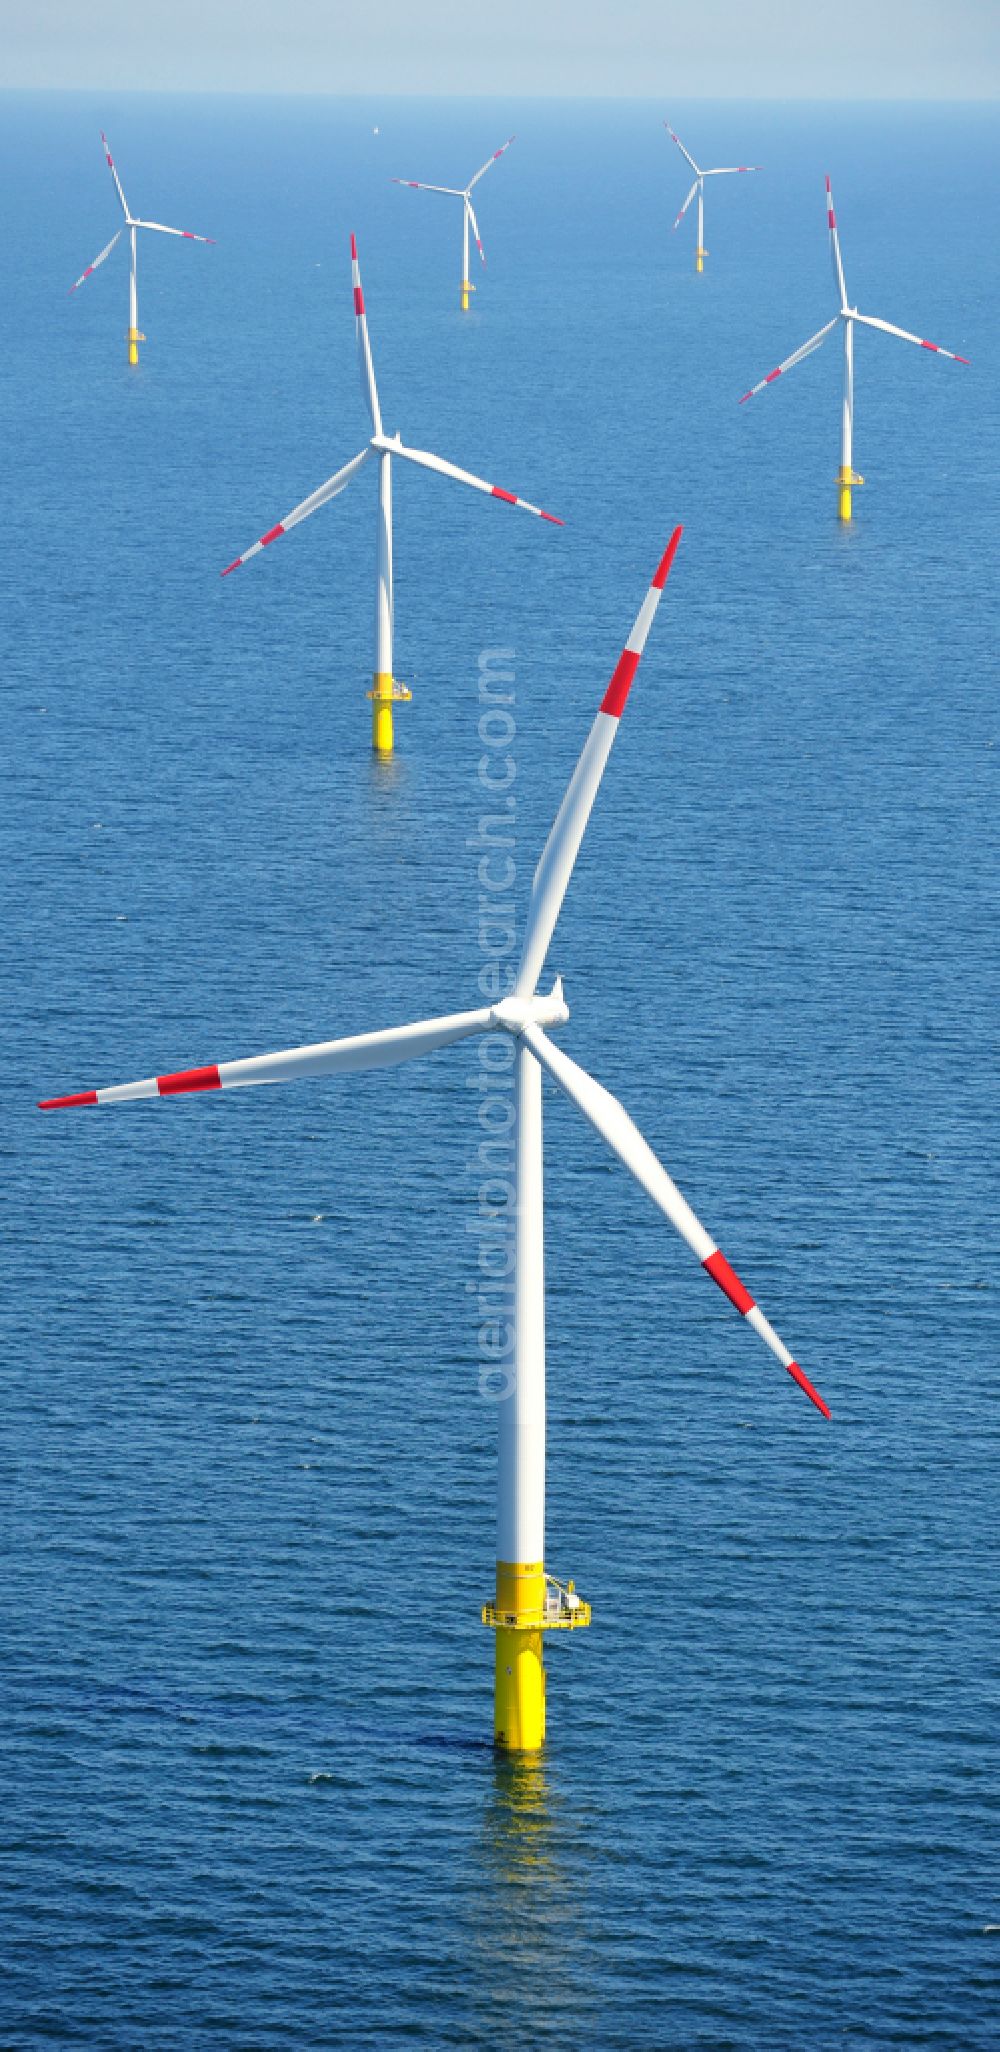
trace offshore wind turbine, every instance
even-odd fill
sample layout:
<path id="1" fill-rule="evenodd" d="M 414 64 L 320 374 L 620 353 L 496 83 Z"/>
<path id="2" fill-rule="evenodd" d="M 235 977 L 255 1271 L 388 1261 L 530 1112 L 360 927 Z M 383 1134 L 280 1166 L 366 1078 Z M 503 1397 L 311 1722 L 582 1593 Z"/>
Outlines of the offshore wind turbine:
<path id="1" fill-rule="evenodd" d="M 839 496 L 839 518 L 846 523 L 852 520 L 852 488 L 865 482 L 853 469 L 854 384 L 854 324 L 885 332 L 961 363 L 968 364 L 969 359 L 878 318 L 864 315 L 849 304 L 829 175 L 826 180 L 827 217 L 834 276 L 840 303 L 837 314 L 825 326 L 741 397 L 739 404 L 744 404 L 818 348 L 840 321 L 843 325 L 844 361 L 841 442 L 841 466 L 836 480 Z"/>
<path id="2" fill-rule="evenodd" d="M 534 875 L 521 958 L 513 993 L 492 1006 L 297 1049 L 183 1071 L 43 1101 L 42 1110 L 121 1104 L 186 1093 L 233 1089 L 392 1066 L 433 1053 L 476 1035 L 504 1032 L 514 1043 L 514 1201 L 500 1210 L 512 1229 L 514 1252 L 513 1328 L 510 1367 L 500 1406 L 495 1596 L 482 1609 L 482 1621 L 495 1630 L 494 1736 L 499 1746 L 536 1751 L 545 1737 L 544 1632 L 589 1625 L 591 1608 L 545 1566 L 545 1330 L 543 1225 L 542 1071 L 550 1075 L 623 1163 L 695 1255 L 699 1263 L 824 1416 L 830 1417 L 825 1404 L 640 1133 L 621 1103 L 558 1047 L 545 1031 L 569 1020 L 560 977 L 546 996 L 537 991 L 566 890 L 643 649 L 681 536 L 677 528 L 659 564 L 578 760 Z"/>
<path id="3" fill-rule="evenodd" d="M 701 273 L 704 268 L 704 259 L 708 253 L 704 245 L 704 179 L 710 176 L 743 174 L 758 171 L 764 167 L 758 166 L 716 167 L 704 170 L 698 165 L 672 128 L 665 122 L 665 127 L 695 173 L 695 179 L 673 225 L 675 232 L 692 201 L 697 194 L 697 227 L 696 272 Z"/>
<path id="4" fill-rule="evenodd" d="M 391 181 L 411 189 L 430 191 L 460 198 L 463 203 L 463 248 L 461 294 L 461 310 L 469 311 L 469 295 L 477 289 L 469 280 L 469 236 L 471 228 L 483 266 L 486 261 L 478 224 L 471 200 L 472 190 L 483 176 L 511 145 L 516 138 L 512 135 L 476 172 L 465 188 L 451 188 L 410 180 L 395 178 Z"/>
<path id="5" fill-rule="evenodd" d="M 118 172 L 111 154 L 106 135 L 101 131 L 101 141 L 108 166 L 112 176 L 124 217 L 124 225 L 69 289 L 70 294 L 76 291 L 108 257 L 125 231 L 129 234 L 130 270 L 129 326 L 127 337 L 129 365 L 135 367 L 138 363 L 138 345 L 147 339 L 138 329 L 137 284 L 137 231 L 141 229 L 168 234 L 206 244 L 214 244 L 214 239 L 131 216 Z"/>
<path id="6" fill-rule="evenodd" d="M 374 370 L 355 236 L 350 235 L 356 339 L 362 388 L 373 429 L 366 447 L 221 572 L 226 577 L 346 489 L 370 457 L 377 456 L 379 477 L 376 582 L 375 663 L 372 691 L 372 747 L 379 756 L 393 753 L 393 704 L 413 697 L 409 689 L 395 680 L 393 668 L 394 616 L 392 559 L 392 460 L 398 458 L 451 478 L 558 526 L 564 522 L 529 502 L 433 454 L 404 445 L 398 432 L 393 436 L 385 434 Z"/>

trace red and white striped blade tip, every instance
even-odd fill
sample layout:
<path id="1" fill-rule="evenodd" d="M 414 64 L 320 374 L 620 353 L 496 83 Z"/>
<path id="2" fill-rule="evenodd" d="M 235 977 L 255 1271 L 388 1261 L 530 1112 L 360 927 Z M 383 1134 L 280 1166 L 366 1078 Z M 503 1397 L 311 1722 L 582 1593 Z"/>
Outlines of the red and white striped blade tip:
<path id="1" fill-rule="evenodd" d="M 266 533 L 246 552 L 236 559 L 220 572 L 221 578 L 229 575 L 237 568 L 242 566 L 262 549 L 270 545 L 276 539 L 285 534 L 286 530 L 283 523 L 278 523 Z"/>
<path id="2" fill-rule="evenodd" d="M 643 651 L 651 622 L 669 574 L 683 531 L 679 525 L 674 531 L 654 574 L 648 591 L 600 705 L 599 711 L 616 719 L 621 718 Z"/>
<path id="3" fill-rule="evenodd" d="M 782 367 L 779 366 L 766 376 L 759 386 L 748 390 L 745 394 L 741 395 L 739 402 L 741 405 L 747 402 L 756 392 L 777 379 L 782 373 Z"/>
<path id="4" fill-rule="evenodd" d="M 667 547 L 664 552 L 652 581 L 653 586 L 660 590 L 664 589 L 684 528 L 679 524 L 673 532 Z"/>
<path id="5" fill-rule="evenodd" d="M 940 353 L 951 356 L 953 360 L 971 367 L 971 360 L 955 352 L 950 352 L 944 349 L 942 345 L 938 345 L 926 339 L 921 339 L 920 346 L 933 353 Z"/>
<path id="6" fill-rule="evenodd" d="M 86 1091 L 39 1102 L 38 1108 L 45 1110 L 95 1107 L 101 1104 L 202 1092 L 220 1089 L 222 1085 L 218 1064 L 161 1075 L 139 1085 L 112 1086 L 106 1091 Z"/>
<path id="7" fill-rule="evenodd" d="M 791 1376 L 828 1420 L 831 1415 L 827 1406 L 797 1363 L 791 1357 L 784 1359 L 787 1350 L 769 1325 L 753 1297 L 720 1249 L 716 1250 L 702 1261 L 702 1267 L 744 1319 L 748 1321 L 782 1362 Z"/>
<path id="8" fill-rule="evenodd" d="M 831 1414 L 829 1408 L 796 1362 L 792 1361 L 788 1365 L 787 1371 L 816 1407 L 827 1420 L 831 1420 Z"/>
<path id="9" fill-rule="evenodd" d="M 523 501 L 515 494 L 509 492 L 498 486 L 490 486 L 490 491 L 492 496 L 504 502 L 517 506 L 528 506 L 529 510 L 537 511 L 539 517 L 552 524 L 563 525 L 566 523 L 559 516 L 555 516 L 540 508 L 536 509 L 530 506 L 530 502 Z"/>

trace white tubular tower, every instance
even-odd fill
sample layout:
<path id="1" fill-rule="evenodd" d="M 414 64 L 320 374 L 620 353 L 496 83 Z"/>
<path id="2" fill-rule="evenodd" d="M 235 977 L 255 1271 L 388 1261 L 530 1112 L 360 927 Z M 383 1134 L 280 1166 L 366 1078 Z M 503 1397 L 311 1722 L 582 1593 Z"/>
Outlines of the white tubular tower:
<path id="1" fill-rule="evenodd" d="M 137 229 L 133 223 L 130 227 L 130 281 L 129 344 L 129 364 L 134 367 L 138 362 L 138 341 L 143 339 L 140 335 L 138 325 L 137 290 Z"/>
<path id="2" fill-rule="evenodd" d="M 855 476 L 853 468 L 853 322 L 849 317 L 844 319 L 844 372 L 842 420 L 841 469 L 839 481 L 841 496 L 839 510 L 841 519 L 851 520 L 851 491 L 854 484 L 862 481 Z"/>
<path id="3" fill-rule="evenodd" d="M 462 311 L 468 311 L 470 295 L 475 289 L 470 280 L 470 253 L 469 249 L 470 231 L 470 204 L 467 194 L 463 201 L 463 240 L 461 306 Z"/>
<path id="4" fill-rule="evenodd" d="M 521 1039 L 515 1048 L 515 1271 L 514 1342 L 509 1389 L 499 1404 L 495 1664 L 495 1736 L 499 1744 L 517 1750 L 535 1750 L 544 1735 L 544 1672 L 542 1635 L 546 1605 L 545 1552 L 545 1486 L 546 1432 L 542 1104 L 542 1068 Z"/>
<path id="5" fill-rule="evenodd" d="M 376 594 L 376 663 L 373 695 L 373 747 L 378 754 L 391 754 L 393 745 L 392 710 L 395 693 L 393 665 L 393 591 L 392 458 L 385 450 L 378 455 L 377 569 Z"/>

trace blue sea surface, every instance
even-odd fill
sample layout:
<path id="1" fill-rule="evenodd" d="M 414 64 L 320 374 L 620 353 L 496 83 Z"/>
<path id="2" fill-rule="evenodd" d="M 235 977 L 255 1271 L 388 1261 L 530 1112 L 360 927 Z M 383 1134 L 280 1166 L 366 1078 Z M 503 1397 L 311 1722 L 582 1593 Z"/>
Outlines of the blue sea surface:
<path id="1" fill-rule="evenodd" d="M 0 386 L 9 479 L 2 584 L 6 798 L 2 828 L 6 1266 L 3 1338 L 3 2044 L 173 2052 L 300 2047 L 809 2048 L 995 2048 L 1000 2041 L 996 1181 L 996 566 L 1000 537 L 996 127 L 991 108 L 448 103 L 5 95 L 0 139 L 7 221 Z M 550 953 L 573 1014 L 560 1043 L 621 1098 L 832 1407 L 822 1421 L 567 1101 L 546 1087 L 550 1567 L 594 1602 L 592 1630 L 549 1647 L 548 1745 L 537 1762 L 494 1757 L 491 1638 L 477 1620 L 493 1577 L 496 1408 L 479 1394 L 476 1046 L 384 1074 L 43 1119 L 35 1099 L 466 1008 L 479 1002 L 480 655 L 512 650 L 517 903 L 651 572 L 677 520 L 685 533 Z M 391 766 L 371 760 L 374 474 L 225 583 L 218 571 L 364 445 L 347 248 L 356 230 L 386 427 L 564 516 L 562 531 L 420 471 L 396 472 L 397 674 L 412 687 Z M 856 341 L 856 521 L 835 520 L 841 395 L 838 339 L 742 410 L 737 398 L 835 312 L 821 179 L 831 172 L 852 299 L 973 359 L 969 369 L 868 331 Z M 125 254 L 65 295 L 118 222 L 98 128 L 105 126 L 135 210 L 218 238 L 214 249 L 147 236 L 140 250 L 141 368 L 128 372 Z M 458 184 L 514 129 L 518 141 L 476 192 L 488 265 L 462 318 L 457 204 L 392 186 L 393 175 Z M 698 157 L 766 167 L 708 190 L 706 274 L 695 277 L 693 218 L 669 232 L 689 180 L 663 115 Z"/>

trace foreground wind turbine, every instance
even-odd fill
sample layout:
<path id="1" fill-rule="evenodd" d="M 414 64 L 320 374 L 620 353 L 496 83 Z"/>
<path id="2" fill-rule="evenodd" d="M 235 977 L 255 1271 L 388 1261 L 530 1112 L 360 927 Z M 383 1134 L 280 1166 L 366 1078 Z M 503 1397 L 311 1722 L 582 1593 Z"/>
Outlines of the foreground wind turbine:
<path id="1" fill-rule="evenodd" d="M 852 486 L 864 484 L 864 479 L 853 471 L 853 328 L 856 323 L 897 336 L 933 353 L 938 353 L 964 364 L 970 363 L 968 359 L 878 318 L 861 315 L 857 309 L 849 305 L 829 176 L 826 180 L 827 212 L 834 276 L 840 300 L 839 312 L 826 325 L 762 380 L 743 395 L 739 403 L 744 404 L 818 348 L 841 320 L 843 324 L 844 348 L 844 371 L 841 448 L 841 467 L 837 478 L 840 520 L 850 522 L 852 518 Z"/>
<path id="2" fill-rule="evenodd" d="M 214 239 L 131 216 L 120 179 L 105 135 L 101 131 L 101 139 L 107 163 L 111 173 L 124 216 L 124 227 L 129 231 L 130 253 L 130 295 L 128 340 L 128 361 L 131 366 L 138 365 L 138 344 L 147 340 L 138 327 L 136 255 L 137 257 L 137 230 L 144 229 L 210 244 L 214 243 Z M 124 231 L 120 229 L 69 290 L 72 294 L 89 278 L 111 253 Z"/>
<path id="3" fill-rule="evenodd" d="M 497 1208 L 498 1230 L 514 1253 L 512 1317 L 498 1355 L 504 1386 L 499 1405 L 496 1597 L 482 1609 L 483 1622 L 495 1628 L 495 1738 L 504 1746 L 532 1751 L 541 1745 L 546 1725 L 542 1632 L 589 1624 L 590 1606 L 546 1572 L 544 1540 L 545 1484 L 545 1333 L 543 1241 L 542 1069 L 548 1072 L 646 1191 L 709 1275 L 825 1417 L 826 1406 L 647 1144 L 620 1102 L 556 1046 L 543 1030 L 568 1021 L 560 978 L 544 997 L 537 989 L 570 877 L 639 661 L 681 535 L 678 527 L 655 573 L 574 771 L 535 872 L 520 965 L 512 994 L 493 1006 L 383 1031 L 48 1100 L 42 1110 L 115 1104 L 385 1067 L 423 1056 L 475 1035 L 502 1032 L 511 1036 L 514 1089 L 514 1184 Z"/>
<path id="4" fill-rule="evenodd" d="M 742 174 L 761 170 L 761 166 L 716 167 L 711 169 L 701 169 L 671 127 L 665 122 L 665 127 L 695 173 L 695 179 L 673 225 L 675 231 L 695 196 L 698 202 L 697 223 L 696 271 L 700 273 L 704 270 L 704 259 L 708 252 L 704 245 L 704 179 L 709 176 Z"/>
<path id="5" fill-rule="evenodd" d="M 469 280 L 469 232 L 471 227 L 483 266 L 486 261 L 478 226 L 470 195 L 476 184 L 511 145 L 516 138 L 512 135 L 478 170 L 465 188 L 447 188 L 415 181 L 396 178 L 390 181 L 411 189 L 431 191 L 461 198 L 463 205 L 463 251 L 461 297 L 461 310 L 469 311 L 469 295 L 477 289 Z"/>
<path id="6" fill-rule="evenodd" d="M 379 755 L 390 755 L 393 749 L 393 703 L 411 699 L 411 692 L 393 678 L 392 481 L 391 462 L 395 456 L 463 483 L 556 525 L 564 522 L 538 507 L 430 453 L 403 445 L 398 432 L 392 438 L 384 432 L 368 331 L 355 236 L 350 236 L 356 334 L 362 387 L 374 432 L 365 448 L 220 573 L 226 577 L 311 514 L 341 493 L 373 454 L 379 458 L 375 668 L 372 692 L 372 746 Z"/>

